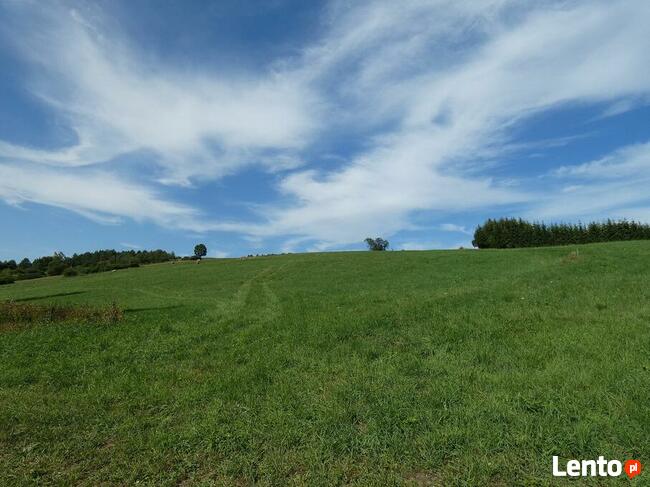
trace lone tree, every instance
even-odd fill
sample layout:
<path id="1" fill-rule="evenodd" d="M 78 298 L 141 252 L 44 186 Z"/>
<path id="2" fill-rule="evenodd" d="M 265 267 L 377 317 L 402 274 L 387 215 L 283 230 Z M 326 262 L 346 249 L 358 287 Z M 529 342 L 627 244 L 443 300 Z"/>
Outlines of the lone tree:
<path id="1" fill-rule="evenodd" d="M 197 244 L 194 248 L 194 256 L 199 260 L 207 254 L 207 247 L 203 244 Z"/>
<path id="2" fill-rule="evenodd" d="M 369 250 L 374 251 L 386 251 L 389 246 L 389 242 L 380 237 L 375 238 L 377 239 L 369 238 L 365 238 L 365 242 L 367 245 Z"/>

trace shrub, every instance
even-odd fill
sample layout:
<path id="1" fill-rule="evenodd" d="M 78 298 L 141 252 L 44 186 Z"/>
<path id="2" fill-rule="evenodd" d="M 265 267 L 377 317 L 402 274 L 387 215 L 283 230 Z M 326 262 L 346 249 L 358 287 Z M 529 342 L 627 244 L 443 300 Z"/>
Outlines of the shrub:
<path id="1" fill-rule="evenodd" d="M 66 268 L 65 264 L 61 261 L 57 260 L 53 260 L 48 266 L 47 269 L 47 273 L 50 277 L 51 276 L 61 275 L 65 269 Z"/>
<path id="2" fill-rule="evenodd" d="M 35 268 L 31 268 L 29 269 L 23 273 L 17 274 L 16 279 L 19 280 L 26 280 L 40 278 L 45 276 L 42 272 Z"/>
<path id="3" fill-rule="evenodd" d="M 1 277 L 0 278 L 0 285 L 14 284 L 15 280 L 13 277 L 9 276 L 3 276 Z"/>
<path id="4" fill-rule="evenodd" d="M 73 277 L 78 276 L 78 273 L 76 269 L 69 267 L 63 271 L 63 276 L 66 277 Z"/>
<path id="5" fill-rule="evenodd" d="M 369 237 L 364 240 L 369 250 L 374 251 L 385 251 L 389 246 L 389 242 L 380 237 L 378 237 L 375 239 Z"/>

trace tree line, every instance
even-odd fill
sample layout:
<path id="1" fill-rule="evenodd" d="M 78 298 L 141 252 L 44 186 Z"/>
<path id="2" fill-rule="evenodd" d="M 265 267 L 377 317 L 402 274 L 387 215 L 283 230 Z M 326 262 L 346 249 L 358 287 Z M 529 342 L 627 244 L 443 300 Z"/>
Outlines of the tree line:
<path id="1" fill-rule="evenodd" d="M 650 225 L 627 220 L 598 222 L 593 222 L 585 225 L 581 223 L 573 224 L 564 223 L 548 224 L 512 218 L 503 218 L 499 219 L 489 219 L 483 224 L 477 227 L 474 234 L 473 245 L 481 249 L 492 248 L 513 248 L 550 246 L 617 241 L 650 239 Z"/>
<path id="2" fill-rule="evenodd" d="M 18 263 L 14 260 L 0 261 L 0 284 L 7 284 L 17 280 L 32 279 L 47 276 L 63 275 L 69 277 L 81 274 L 87 274 L 136 267 L 142 264 L 159 263 L 176 259 L 176 255 L 159 249 L 150 251 L 144 250 L 117 251 L 111 249 L 75 254 L 70 257 L 58 252 L 51 256 L 41 257 L 30 261 L 27 257 Z"/>

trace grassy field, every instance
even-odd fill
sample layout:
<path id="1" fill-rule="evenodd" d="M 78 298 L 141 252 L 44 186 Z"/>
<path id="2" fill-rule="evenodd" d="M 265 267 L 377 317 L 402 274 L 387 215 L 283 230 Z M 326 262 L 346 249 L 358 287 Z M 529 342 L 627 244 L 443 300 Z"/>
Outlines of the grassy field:
<path id="1" fill-rule="evenodd" d="M 310 254 L 158 265 L 75 278 L 47 278 L 0 287 L 0 300 L 106 306 L 115 300 L 126 312 L 118 324 L 65 324 L 33 325 L 0 331 L 0 485 L 34 484 L 269 485 L 551 485 L 551 455 L 572 458 L 638 459 L 650 469 L 650 241 L 581 246 L 576 257 L 571 247 L 499 251 L 448 251 Z M 646 471 L 632 482 L 646 486 L 650 477 Z"/>

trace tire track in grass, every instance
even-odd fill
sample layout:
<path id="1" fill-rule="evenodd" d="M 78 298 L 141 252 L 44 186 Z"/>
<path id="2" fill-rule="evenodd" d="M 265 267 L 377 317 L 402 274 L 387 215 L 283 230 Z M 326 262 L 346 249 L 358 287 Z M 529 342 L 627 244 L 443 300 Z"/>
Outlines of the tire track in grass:
<path id="1" fill-rule="evenodd" d="M 276 293 L 272 290 L 267 281 L 256 281 L 251 285 L 251 289 L 244 304 L 244 306 L 241 310 L 246 317 L 255 321 L 266 322 L 271 321 L 279 316 L 281 312 L 281 306 Z"/>
<path id="2" fill-rule="evenodd" d="M 160 286 L 152 286 L 148 289 L 140 288 L 133 289 L 134 291 L 159 300 L 171 301 L 175 303 L 206 307 L 202 314 L 204 319 L 208 321 L 229 321 L 241 318 L 258 321 L 268 321 L 278 316 L 281 310 L 279 299 L 268 283 L 268 279 L 278 271 L 285 268 L 287 263 L 280 267 L 269 266 L 242 283 L 231 298 L 185 295 L 181 293 L 174 293 Z"/>
<path id="3" fill-rule="evenodd" d="M 239 303 L 240 305 L 238 312 L 248 320 L 259 322 L 268 322 L 278 317 L 281 312 L 281 307 L 279 299 L 276 294 L 271 288 L 268 281 L 279 271 L 285 268 L 286 264 L 280 267 L 270 266 L 259 273 L 250 280 L 245 299 Z"/>
<path id="4" fill-rule="evenodd" d="M 287 264 L 279 267 L 271 266 L 264 269 L 242 284 L 229 301 L 219 303 L 218 309 L 209 311 L 211 318 L 230 320 L 242 319 L 248 322 L 268 322 L 278 317 L 281 313 L 281 305 L 276 293 L 271 288 L 268 281 L 279 271 L 285 268 Z"/>

